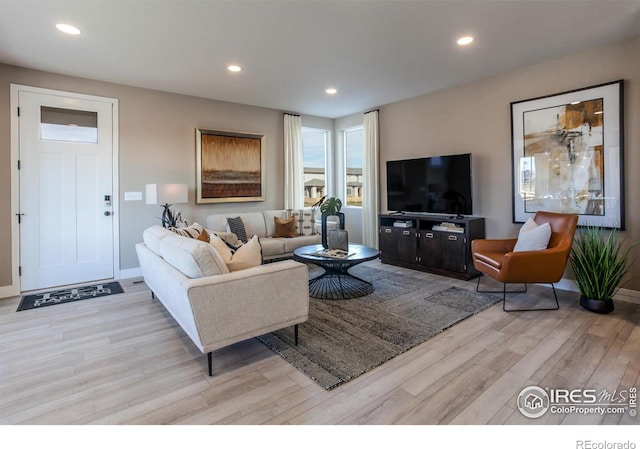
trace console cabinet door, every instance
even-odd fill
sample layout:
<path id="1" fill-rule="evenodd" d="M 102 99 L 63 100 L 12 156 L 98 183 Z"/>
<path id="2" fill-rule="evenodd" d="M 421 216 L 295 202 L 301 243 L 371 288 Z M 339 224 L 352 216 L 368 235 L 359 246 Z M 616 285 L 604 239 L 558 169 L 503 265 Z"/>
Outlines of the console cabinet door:
<path id="1" fill-rule="evenodd" d="M 408 263 L 416 263 L 417 259 L 417 245 L 416 230 L 412 228 L 396 228 L 399 256 L 399 260 Z"/>
<path id="2" fill-rule="evenodd" d="M 461 234 L 445 233 L 442 237 L 442 269 L 463 273 L 466 271 L 466 242 L 465 236 Z"/>
<path id="3" fill-rule="evenodd" d="M 398 242 L 398 238 L 396 234 L 396 229 L 393 227 L 380 227 L 380 235 L 379 242 L 381 254 L 381 258 L 386 259 L 397 260 L 399 259 Z"/>
<path id="4" fill-rule="evenodd" d="M 420 252 L 421 264 L 428 267 L 441 268 L 442 266 L 442 232 L 422 231 L 420 238 Z"/>

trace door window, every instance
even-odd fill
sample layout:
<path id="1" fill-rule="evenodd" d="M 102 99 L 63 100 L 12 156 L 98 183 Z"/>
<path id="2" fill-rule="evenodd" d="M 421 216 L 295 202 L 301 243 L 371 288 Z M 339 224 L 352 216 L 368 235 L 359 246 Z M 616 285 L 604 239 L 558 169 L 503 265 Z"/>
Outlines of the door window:
<path id="1" fill-rule="evenodd" d="M 62 141 L 78 142 L 87 143 L 98 143 L 97 112 L 76 110 L 60 108 L 41 106 L 41 140 Z"/>

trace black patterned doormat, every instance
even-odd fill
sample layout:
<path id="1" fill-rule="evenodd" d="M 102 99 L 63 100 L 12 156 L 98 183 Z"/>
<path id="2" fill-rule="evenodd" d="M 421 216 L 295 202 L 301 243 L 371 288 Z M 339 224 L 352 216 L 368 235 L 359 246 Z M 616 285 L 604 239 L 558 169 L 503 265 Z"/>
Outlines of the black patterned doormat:
<path id="1" fill-rule="evenodd" d="M 119 282 L 110 282 L 86 286 L 70 288 L 42 293 L 23 296 L 19 305 L 16 311 L 21 311 L 26 310 L 86 299 L 116 294 L 125 293 Z"/>

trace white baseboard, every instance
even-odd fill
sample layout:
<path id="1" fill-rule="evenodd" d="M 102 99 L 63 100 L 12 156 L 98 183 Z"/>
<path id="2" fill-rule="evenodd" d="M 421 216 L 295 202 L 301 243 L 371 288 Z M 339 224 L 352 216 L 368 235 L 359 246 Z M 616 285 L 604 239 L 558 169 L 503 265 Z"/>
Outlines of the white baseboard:
<path id="1" fill-rule="evenodd" d="M 126 279 L 133 278 L 142 277 L 141 267 L 139 267 L 135 268 L 122 270 L 120 270 L 118 279 Z"/>
<path id="2" fill-rule="evenodd" d="M 614 297 L 613 299 L 617 301 L 617 300 L 624 301 L 636 304 L 640 304 L 640 291 L 634 290 L 624 289 L 620 289 Z M 554 284 L 555 288 L 562 290 L 568 291 L 579 292 L 579 289 L 575 281 L 570 279 L 566 279 L 562 278 L 558 283 Z"/>
<path id="3" fill-rule="evenodd" d="M 620 300 L 636 304 L 640 304 L 640 291 L 634 290 L 624 289 L 620 289 L 614 297 L 615 300 Z"/>
<path id="4" fill-rule="evenodd" d="M 12 285 L 8 285 L 10 286 L 4 286 L 0 287 L 0 298 L 6 298 L 14 296 L 19 296 L 20 294 L 20 290 L 18 286 Z"/>

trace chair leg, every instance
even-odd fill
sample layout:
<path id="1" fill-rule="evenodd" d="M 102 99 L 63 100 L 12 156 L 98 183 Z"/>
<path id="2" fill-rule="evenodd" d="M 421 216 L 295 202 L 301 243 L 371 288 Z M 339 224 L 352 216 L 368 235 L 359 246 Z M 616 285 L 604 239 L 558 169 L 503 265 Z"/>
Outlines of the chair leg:
<path id="1" fill-rule="evenodd" d="M 547 307 L 527 309 L 506 309 L 506 293 L 503 297 L 503 310 L 506 312 L 530 311 L 546 311 L 559 310 L 559 304 L 555 288 L 553 283 L 551 283 L 553 293 L 555 302 L 555 307 Z M 506 286 L 505 289 L 506 292 Z M 526 288 L 526 283 L 525 286 Z"/>
<path id="2" fill-rule="evenodd" d="M 299 325 L 297 324 L 295 324 L 294 327 L 294 338 L 295 344 L 297 347 L 298 343 L 299 329 Z"/>
<path id="3" fill-rule="evenodd" d="M 212 376 L 213 367 L 212 362 L 212 352 L 208 352 L 207 355 L 208 370 L 208 374 L 211 378 Z"/>
<path id="4" fill-rule="evenodd" d="M 502 293 L 504 298 L 506 291 L 506 283 L 503 283 L 503 289 L 501 290 L 480 290 L 479 287 L 480 283 L 480 279 L 484 276 L 484 274 L 478 277 L 478 279 L 476 289 L 477 292 L 486 293 Z M 509 291 L 509 293 L 526 293 L 527 291 L 527 284 L 523 282 L 524 286 L 524 290 L 517 290 Z"/>
<path id="5" fill-rule="evenodd" d="M 476 289 L 477 292 L 486 293 L 502 293 L 503 311 L 507 312 L 530 311 L 559 310 L 559 305 L 556 292 L 553 283 L 551 284 L 554 296 L 555 303 L 556 303 L 555 307 L 544 308 L 522 309 L 506 309 L 506 287 L 507 283 L 503 283 L 503 290 L 479 290 L 480 283 L 480 279 L 484 276 L 483 275 L 478 278 Z M 509 291 L 509 293 L 527 293 L 527 283 L 524 283 L 524 289 L 515 291 Z"/>

